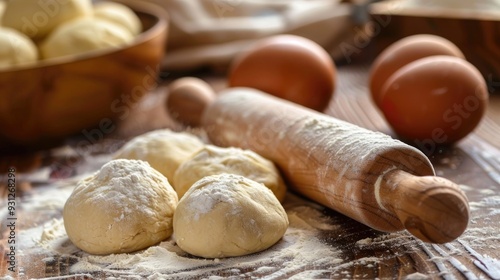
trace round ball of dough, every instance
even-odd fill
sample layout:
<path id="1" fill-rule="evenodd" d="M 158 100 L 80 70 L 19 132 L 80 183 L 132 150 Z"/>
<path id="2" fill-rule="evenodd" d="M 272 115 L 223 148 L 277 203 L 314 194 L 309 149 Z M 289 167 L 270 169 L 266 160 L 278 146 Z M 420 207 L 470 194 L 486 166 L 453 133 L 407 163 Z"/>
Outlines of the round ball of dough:
<path id="1" fill-rule="evenodd" d="M 164 176 L 149 166 L 146 162 L 134 160 L 113 160 L 106 164 L 96 173 L 80 181 L 66 202 L 63 211 L 64 225 L 69 238 L 77 247 L 91 254 L 105 254 L 131 252 L 142 249 L 155 244 L 169 237 L 172 233 L 172 219 L 178 200 L 177 195 Z"/>
<path id="2" fill-rule="evenodd" d="M 57 26 L 74 19 L 82 17 L 90 17 L 92 14 L 92 0 L 55 0 L 51 1 L 31 0 L 14 0 L 7 2 L 2 20 L 2 25 L 16 29 L 32 38 L 40 38 L 44 37 L 54 30 Z"/>
<path id="3" fill-rule="evenodd" d="M 242 176 L 230 174 L 220 174 L 205 177 L 194 184 L 180 201 L 174 215 L 174 234 L 178 246 L 185 251 L 193 255 L 208 258 L 217 258 L 246 255 L 267 249 L 281 239 L 285 233 L 289 223 L 287 215 L 282 206 L 270 190 L 261 184 Z"/>
<path id="4" fill-rule="evenodd" d="M 209 145 L 207 145 L 195 154 L 189 159 L 179 166 L 174 176 L 173 183 L 175 189 L 180 199 L 196 181 L 206 176 L 227 173 L 240 175 L 263 184 L 273 192 L 279 201 L 283 201 L 286 193 L 286 186 L 283 181 L 279 172 L 273 163 L 252 151 L 233 147 L 225 148 Z"/>
<path id="5" fill-rule="evenodd" d="M 40 46 L 40 51 L 44 59 L 85 53 L 94 50 L 110 48 L 118 48 L 134 40 L 134 36 L 124 28 L 104 20 L 92 18 L 84 18 L 69 22 L 60 26 L 56 29 L 44 40 Z"/>
<path id="6" fill-rule="evenodd" d="M 102 19 L 117 24 L 129 30 L 132 35 L 138 35 L 142 31 L 142 27 L 141 22 L 139 18 L 132 9 L 122 4 L 114 2 L 99 2 L 94 5 L 94 17 Z"/>
<path id="7" fill-rule="evenodd" d="M 16 65 L 36 62 L 38 59 L 38 51 L 35 45 L 30 38 L 16 30 L 10 28 L 0 27 L 0 69 L 7 68 L 11 66 Z"/>
<path id="8" fill-rule="evenodd" d="M 192 134 L 181 132 L 175 132 L 168 129 L 160 129 L 140 135 L 132 139 L 123 146 L 114 156 L 114 158 L 137 159 L 146 161 L 154 168 L 164 175 L 172 184 L 175 171 L 180 165 L 198 151 L 203 148 L 204 144 L 201 140 Z"/>

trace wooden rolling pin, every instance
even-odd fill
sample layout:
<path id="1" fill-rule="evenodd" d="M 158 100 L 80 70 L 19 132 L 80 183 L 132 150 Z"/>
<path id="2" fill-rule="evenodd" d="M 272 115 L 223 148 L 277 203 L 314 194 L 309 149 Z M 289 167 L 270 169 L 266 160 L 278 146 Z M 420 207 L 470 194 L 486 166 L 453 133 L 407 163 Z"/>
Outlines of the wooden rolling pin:
<path id="1" fill-rule="evenodd" d="M 222 146 L 234 146 L 252 150 L 275 162 L 282 172 L 293 190 L 313 200 L 380 231 L 391 232 L 406 229 L 412 234 L 425 242 L 442 243 L 452 241 L 461 235 L 467 227 L 469 219 L 469 208 L 467 198 L 457 185 L 446 179 L 434 176 L 434 169 L 426 156 L 418 150 L 384 134 L 370 131 L 292 103 L 249 88 L 230 88 L 221 92 L 217 98 L 175 96 L 179 119 L 197 117 L 195 123 L 201 124 L 214 144 Z M 182 111 L 192 103 L 197 103 L 198 112 Z"/>

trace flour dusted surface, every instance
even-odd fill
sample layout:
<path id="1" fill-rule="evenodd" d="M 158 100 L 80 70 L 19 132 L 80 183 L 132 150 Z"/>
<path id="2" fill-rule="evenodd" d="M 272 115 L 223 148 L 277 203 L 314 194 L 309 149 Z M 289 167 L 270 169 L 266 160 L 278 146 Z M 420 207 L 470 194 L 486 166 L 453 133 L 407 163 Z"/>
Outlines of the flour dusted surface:
<path id="1" fill-rule="evenodd" d="M 219 259 L 208 259 L 196 258 L 186 254 L 170 239 L 145 250 L 134 253 L 97 256 L 82 252 L 69 241 L 60 218 L 54 219 L 31 229 L 19 232 L 19 241 L 23 246 L 19 256 L 29 264 L 31 255 L 43 256 L 42 266 L 39 270 L 48 270 L 53 264 L 70 265 L 67 271 L 60 268 L 47 276 L 65 275 L 70 273 L 74 275 L 91 275 L 97 279 L 208 279 L 215 277 L 219 279 L 247 279 L 264 278 L 269 279 L 354 278 L 375 279 L 376 274 L 371 278 L 363 274 L 351 274 L 353 267 L 360 267 L 364 270 L 393 269 L 385 264 L 387 260 L 392 261 L 414 255 L 424 247 L 433 248 L 417 241 L 404 232 L 387 234 L 367 235 L 348 226 L 334 215 L 325 215 L 323 207 L 307 201 L 292 194 L 287 194 L 284 206 L 289 217 L 290 225 L 283 239 L 274 246 L 263 252 L 242 257 Z M 456 249 L 450 250 L 442 246 L 452 257 L 459 258 L 469 269 L 474 266 L 470 259 L 462 259 L 471 255 L 461 247 L 461 243 L 467 244 L 479 253 L 493 246 L 500 250 L 500 234 L 493 225 L 487 226 L 489 220 L 495 220 L 500 214 L 494 211 L 499 200 L 498 195 L 471 203 L 472 224 L 487 223 L 479 229 L 471 226 L 457 242 L 449 243 Z M 52 198 L 57 193 L 67 197 L 72 189 L 71 184 L 62 183 L 55 191 L 45 190 L 34 200 L 24 201 L 23 207 L 31 211 L 53 212 L 62 210 L 64 199 L 57 206 Z M 447 263 L 449 258 L 439 258 L 439 255 L 428 256 L 419 254 L 418 259 L 424 260 L 429 258 L 428 268 L 436 267 L 433 262 Z M 444 270 L 438 273 L 426 274 L 423 270 L 413 275 L 424 274 L 434 277 L 450 274 L 454 267 L 447 264 Z M 356 236 L 351 247 L 345 248 L 342 241 L 347 236 Z M 367 252 L 367 256 L 352 261 L 346 254 Z M 477 215 L 485 209 L 492 209 L 487 215 Z M 383 254 L 375 256 L 372 252 L 378 252 Z M 495 262 L 496 255 L 491 260 Z"/>
<path id="2" fill-rule="evenodd" d="M 206 279 L 219 271 L 225 271 L 226 279 L 257 278 L 262 276 L 279 278 L 291 274 L 295 274 L 311 265 L 334 265 L 342 262 L 342 257 L 339 249 L 325 244 L 320 237 L 320 233 L 329 230 L 336 229 L 337 226 L 331 224 L 329 218 L 323 215 L 316 204 L 308 203 L 293 195 L 288 194 L 285 203 L 290 225 L 284 237 L 272 247 L 260 253 L 239 257 L 216 259 L 206 259 L 194 257 L 182 251 L 175 243 L 174 239 L 169 239 L 157 245 L 136 253 L 99 256 L 85 253 L 69 243 L 61 220 L 55 220 L 44 225 L 44 232 L 51 232 L 40 239 L 41 231 L 33 232 L 33 238 L 48 255 L 63 256 L 69 254 L 77 255 L 77 262 L 70 267 L 70 273 L 79 275 L 83 274 L 102 275 L 107 277 L 133 276 L 150 276 L 154 279 L 184 279 L 192 277 L 196 272 L 197 278 L 203 278 L 202 275 L 206 275 Z"/>

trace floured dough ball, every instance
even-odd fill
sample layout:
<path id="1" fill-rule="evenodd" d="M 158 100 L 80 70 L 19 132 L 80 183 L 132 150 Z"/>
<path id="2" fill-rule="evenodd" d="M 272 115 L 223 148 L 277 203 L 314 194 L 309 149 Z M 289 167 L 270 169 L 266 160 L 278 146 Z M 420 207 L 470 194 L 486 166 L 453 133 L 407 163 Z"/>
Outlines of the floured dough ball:
<path id="1" fill-rule="evenodd" d="M 142 31 L 142 26 L 139 17 L 134 13 L 132 9 L 122 4 L 114 2 L 99 2 L 94 5 L 94 17 L 102 19 L 117 24 L 125 28 L 130 31 L 132 35 L 137 35 Z"/>
<path id="2" fill-rule="evenodd" d="M 172 219 L 178 200 L 177 195 L 164 176 L 143 161 L 133 160 L 113 160 L 106 164 L 96 173 L 80 181 L 68 199 L 64 207 L 63 214 L 65 228 L 69 238 L 77 247 L 91 254 L 106 254 L 130 252 L 142 249 L 155 244 L 169 237 L 172 233 Z"/>
<path id="3" fill-rule="evenodd" d="M 281 204 L 267 187 L 261 184 L 242 176 L 230 174 L 220 174 L 205 177 L 194 184 L 180 201 L 174 215 L 174 234 L 178 246 L 185 251 L 193 255 L 208 258 L 217 258 L 246 255 L 267 249 L 281 239 L 285 233 L 289 223 L 287 215 Z"/>
<path id="4" fill-rule="evenodd" d="M 120 47 L 134 40 L 134 36 L 124 28 L 112 23 L 103 20 L 92 18 L 84 18 L 75 20 L 60 26 L 56 29 L 44 40 L 40 46 L 40 50 L 43 58 L 47 59 L 57 57 L 80 54 L 95 50 Z"/>
<path id="5" fill-rule="evenodd" d="M 123 146 L 114 156 L 114 158 L 137 159 L 146 161 L 154 168 L 164 175 L 172 184 L 175 171 L 180 165 L 198 151 L 203 148 L 204 144 L 201 140 L 192 134 L 180 132 L 175 132 L 168 129 L 160 129 L 140 135 L 132 139 Z"/>
<path id="6" fill-rule="evenodd" d="M 68 21 L 82 17 L 90 17 L 92 14 L 92 0 L 55 0 L 51 1 L 43 0 L 12 0 L 7 2 L 2 20 L 2 25 L 16 29 L 32 38 L 41 38 L 46 36 L 58 26 Z"/>
<path id="7" fill-rule="evenodd" d="M 286 193 L 286 186 L 283 181 L 278 170 L 273 163 L 252 151 L 233 147 L 227 148 L 223 148 L 210 145 L 206 145 L 205 147 L 192 156 L 193 157 L 183 163 L 174 174 L 173 185 L 180 199 L 196 181 L 206 176 L 227 173 L 239 175 L 243 176 L 263 184 L 273 192 L 279 201 L 283 201 Z"/>
<path id="8" fill-rule="evenodd" d="M 36 62 L 38 59 L 38 51 L 35 44 L 32 42 L 30 38 L 18 31 L 10 28 L 0 27 L 0 69 L 7 68 L 11 66 L 16 65 Z"/>

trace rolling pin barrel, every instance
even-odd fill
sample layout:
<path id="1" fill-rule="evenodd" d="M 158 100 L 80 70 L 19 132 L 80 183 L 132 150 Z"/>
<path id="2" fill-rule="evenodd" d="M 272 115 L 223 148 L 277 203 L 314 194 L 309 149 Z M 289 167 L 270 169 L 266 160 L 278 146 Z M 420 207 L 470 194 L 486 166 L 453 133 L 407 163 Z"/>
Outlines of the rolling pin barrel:
<path id="1" fill-rule="evenodd" d="M 201 117 L 201 123 L 213 143 L 222 146 L 234 146 L 253 150 L 276 163 L 293 189 L 307 197 L 373 228 L 381 231 L 390 232 L 405 229 L 423 241 L 437 243 L 442 243 L 454 240 L 464 232 L 469 220 L 469 210 L 466 196 L 455 184 L 443 178 L 435 177 L 433 168 L 427 157 L 418 150 L 410 146 L 381 133 L 370 131 L 292 103 L 249 88 L 231 88 L 223 91 L 213 103 L 207 104 Z"/>

